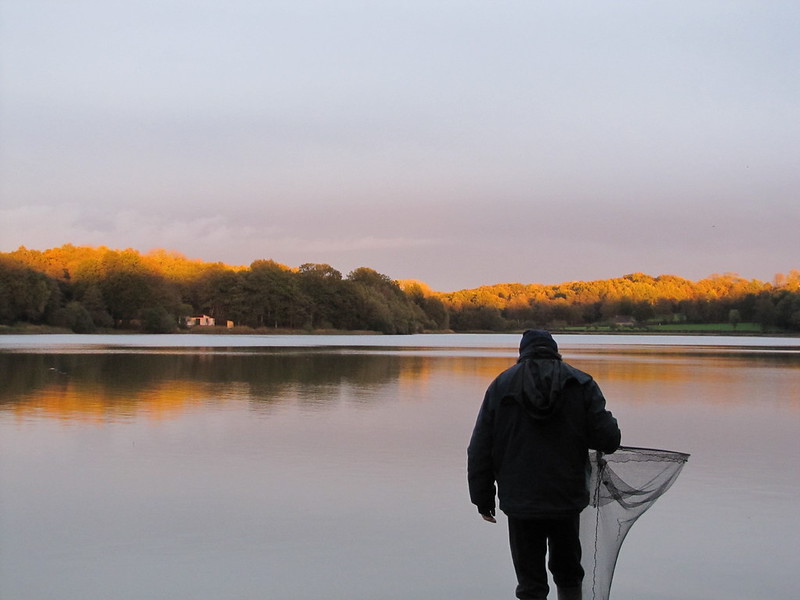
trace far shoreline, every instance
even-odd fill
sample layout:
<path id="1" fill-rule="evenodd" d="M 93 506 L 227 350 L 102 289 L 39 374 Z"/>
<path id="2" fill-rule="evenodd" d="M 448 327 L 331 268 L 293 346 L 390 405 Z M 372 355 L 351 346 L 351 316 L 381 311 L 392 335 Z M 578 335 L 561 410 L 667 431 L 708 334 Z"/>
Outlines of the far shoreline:
<path id="1" fill-rule="evenodd" d="M 459 331 L 449 330 L 430 330 L 409 334 L 386 334 L 379 331 L 359 330 L 264 328 L 207 326 L 188 329 L 180 329 L 167 333 L 153 333 L 135 329 L 99 329 L 93 332 L 76 333 L 67 328 L 45 325 L 18 324 L 0 326 L 0 335 L 103 335 L 114 336 L 137 335 L 191 335 L 277 336 L 296 335 L 337 336 L 398 335 L 404 337 L 422 334 L 429 335 L 460 334 L 507 334 L 520 335 L 524 329 L 502 331 L 480 330 Z M 632 327 L 582 327 L 552 328 L 547 330 L 556 335 L 616 335 L 696 336 L 777 337 L 795 338 L 800 337 L 800 333 L 781 331 L 756 331 L 752 329 L 737 329 L 721 324 L 688 326 L 684 329 L 672 327 L 666 331 L 658 328 Z"/>

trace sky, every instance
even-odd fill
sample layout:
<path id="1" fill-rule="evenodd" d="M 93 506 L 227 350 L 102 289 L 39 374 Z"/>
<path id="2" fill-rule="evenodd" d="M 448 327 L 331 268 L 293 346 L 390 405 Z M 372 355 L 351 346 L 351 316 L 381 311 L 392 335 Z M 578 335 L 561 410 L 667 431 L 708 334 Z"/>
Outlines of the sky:
<path id="1" fill-rule="evenodd" d="M 41 250 L 66 244 L 177 251 L 191 258 L 240 266 L 268 258 L 283 264 L 327 263 L 344 273 L 365 265 L 395 279 L 417 279 L 442 292 L 506 282 L 541 283 L 604 279 L 631 273 L 672 274 L 695 280 L 720 272 L 767 281 L 800 265 L 800 4 L 794 1 L 691 1 L 255 0 L 4 0 L 0 5 L 0 252 L 24 246 Z"/>

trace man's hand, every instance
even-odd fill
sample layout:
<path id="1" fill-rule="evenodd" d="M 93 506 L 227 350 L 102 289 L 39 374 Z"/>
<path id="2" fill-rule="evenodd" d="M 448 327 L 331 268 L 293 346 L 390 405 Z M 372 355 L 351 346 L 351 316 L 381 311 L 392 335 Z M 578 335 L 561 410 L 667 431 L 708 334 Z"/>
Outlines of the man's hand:
<path id="1" fill-rule="evenodd" d="M 479 507 L 479 513 L 484 520 L 491 523 L 496 523 L 495 514 L 495 507 L 484 506 L 486 507 Z"/>

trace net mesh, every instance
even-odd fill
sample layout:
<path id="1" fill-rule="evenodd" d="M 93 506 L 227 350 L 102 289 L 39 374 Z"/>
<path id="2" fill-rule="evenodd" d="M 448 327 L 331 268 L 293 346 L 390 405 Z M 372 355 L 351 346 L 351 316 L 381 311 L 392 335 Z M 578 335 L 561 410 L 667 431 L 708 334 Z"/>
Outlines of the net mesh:
<path id="1" fill-rule="evenodd" d="M 585 572 L 583 587 L 583 600 L 608 600 L 615 567 L 622 543 L 633 524 L 663 494 L 671 487 L 688 459 L 688 454 L 670 451 L 627 447 L 621 447 L 613 454 L 607 455 L 591 452 L 590 504 L 581 514 L 581 543 L 583 550 L 582 562 Z"/>

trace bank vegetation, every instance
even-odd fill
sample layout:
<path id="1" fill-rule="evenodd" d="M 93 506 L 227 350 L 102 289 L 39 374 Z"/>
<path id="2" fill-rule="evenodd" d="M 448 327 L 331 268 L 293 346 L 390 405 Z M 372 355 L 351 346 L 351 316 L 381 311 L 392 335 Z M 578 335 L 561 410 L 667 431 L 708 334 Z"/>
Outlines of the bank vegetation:
<path id="1" fill-rule="evenodd" d="M 729 273 L 692 281 L 673 275 L 630 274 L 606 280 L 542 284 L 507 283 L 451 292 L 439 292 L 418 281 L 397 281 L 368 267 L 360 267 L 345 275 L 327 264 L 307 263 L 294 268 L 269 260 L 257 260 L 248 266 L 232 266 L 189 259 L 179 253 L 161 250 L 144 253 L 131 249 L 122 250 L 68 245 L 41 251 L 24 248 L 0 255 L 0 324 L 7 329 L 54 327 L 78 333 L 135 330 L 160 333 L 188 330 L 192 317 L 212 317 L 216 327 L 195 327 L 191 330 L 242 332 L 313 331 L 364 331 L 406 335 L 426 331 L 516 331 L 533 326 L 559 331 L 675 331 L 800 333 L 800 271 L 793 270 L 767 283 Z"/>

